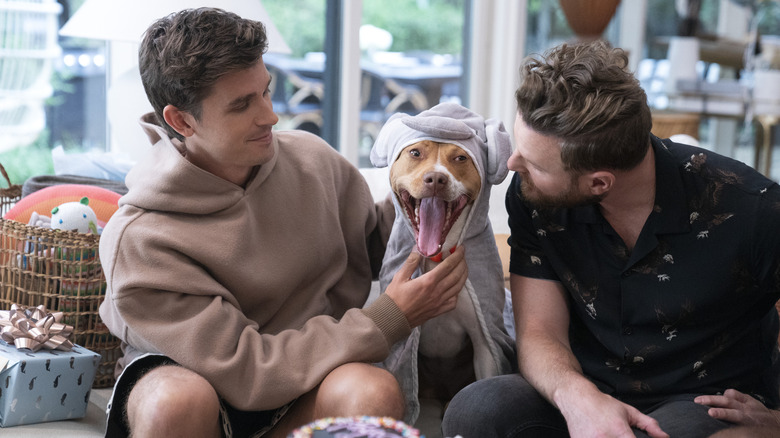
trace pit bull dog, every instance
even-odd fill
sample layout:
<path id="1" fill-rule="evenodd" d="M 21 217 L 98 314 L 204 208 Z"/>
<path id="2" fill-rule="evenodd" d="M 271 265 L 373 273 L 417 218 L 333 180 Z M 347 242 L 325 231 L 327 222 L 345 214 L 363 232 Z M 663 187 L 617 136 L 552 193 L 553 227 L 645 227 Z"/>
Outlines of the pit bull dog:
<path id="1" fill-rule="evenodd" d="M 516 361 L 513 341 L 505 329 L 503 316 L 505 297 L 502 267 L 488 215 L 491 186 L 502 182 L 508 172 L 506 161 L 511 152 L 511 141 L 502 124 L 495 120 L 487 120 L 456 103 L 443 103 L 417 115 L 394 114 L 383 127 L 371 151 L 371 161 L 377 167 L 390 166 L 390 182 L 396 214 L 380 273 L 380 288 L 383 292 L 412 250 L 416 248 L 424 257 L 416 276 L 431 269 L 460 245 L 465 245 L 469 277 L 459 296 L 456 308 L 414 329 L 409 337 L 393 346 L 390 357 L 382 364 L 397 377 L 406 398 L 407 410 L 405 421 L 413 424 L 419 414 L 419 398 L 432 398 L 445 403 L 460 389 L 474 380 L 511 372 Z"/>

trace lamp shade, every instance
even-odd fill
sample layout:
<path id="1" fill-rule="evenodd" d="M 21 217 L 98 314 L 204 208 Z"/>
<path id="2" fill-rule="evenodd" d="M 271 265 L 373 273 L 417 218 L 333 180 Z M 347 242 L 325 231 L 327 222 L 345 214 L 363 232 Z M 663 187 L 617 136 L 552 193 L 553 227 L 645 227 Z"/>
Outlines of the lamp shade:
<path id="1" fill-rule="evenodd" d="M 190 8 L 213 7 L 235 13 L 242 17 L 262 22 L 265 26 L 269 44 L 269 52 L 289 54 L 291 51 L 259 0 L 86 0 L 60 31 L 60 35 L 74 37 L 140 43 L 143 33 L 154 21 L 171 13 Z"/>

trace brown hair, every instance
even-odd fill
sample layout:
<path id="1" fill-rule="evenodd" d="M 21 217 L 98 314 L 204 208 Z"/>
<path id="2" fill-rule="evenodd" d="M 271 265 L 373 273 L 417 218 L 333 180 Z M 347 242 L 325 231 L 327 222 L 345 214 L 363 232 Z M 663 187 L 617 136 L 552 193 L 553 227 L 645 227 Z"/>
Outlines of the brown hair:
<path id="1" fill-rule="evenodd" d="M 521 84 L 515 94 L 518 112 L 524 123 L 537 132 L 560 139 L 562 161 L 567 170 L 582 171 L 607 169 L 626 170 L 635 167 L 644 157 L 648 149 L 652 122 L 646 95 L 633 74 L 627 70 L 628 57 L 622 49 L 614 49 L 601 39 L 590 43 L 560 45 L 545 53 L 543 57 L 529 56 L 521 68 Z"/>
<path id="2" fill-rule="evenodd" d="M 236 14 L 213 8 L 185 9 L 159 19 L 146 30 L 139 52 L 139 65 L 142 81 L 148 98 L 154 109 L 159 122 L 174 137 L 181 139 L 181 135 L 165 123 L 162 109 L 169 104 L 189 113 L 198 120 L 201 115 L 201 103 L 209 94 L 214 83 L 224 74 L 253 66 L 267 50 L 268 44 L 265 28 L 262 23 L 242 18 Z"/>

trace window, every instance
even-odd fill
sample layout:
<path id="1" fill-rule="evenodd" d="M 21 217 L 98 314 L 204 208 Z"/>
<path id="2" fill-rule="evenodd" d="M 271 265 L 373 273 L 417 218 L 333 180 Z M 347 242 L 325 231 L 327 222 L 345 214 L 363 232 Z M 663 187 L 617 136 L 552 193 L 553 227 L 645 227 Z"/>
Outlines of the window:
<path id="1" fill-rule="evenodd" d="M 285 55 L 270 52 L 264 59 L 276 77 L 273 102 L 281 118 L 277 129 L 300 128 L 322 135 L 355 164 L 370 167 L 367 156 L 378 131 L 391 112 L 401 111 L 413 114 L 446 100 L 460 102 L 486 117 L 501 118 L 509 128 L 514 118 L 512 91 L 517 84 L 517 67 L 524 54 L 538 52 L 575 37 L 560 1 L 534 0 L 394 0 L 261 0 L 264 7 L 293 52 Z M 131 141 L 111 119 L 112 85 L 134 64 L 138 50 L 133 44 L 61 37 L 56 32 L 87 0 L 14 0 L 0 3 L 0 21 L 7 25 L 0 29 L 0 161 L 17 184 L 32 175 L 54 173 L 51 150 L 61 145 L 66 152 L 103 151 L 136 152 L 138 140 L 147 144 L 143 134 Z M 641 72 L 640 59 L 663 61 L 666 56 L 665 38 L 677 32 L 676 2 L 656 0 L 621 1 L 602 35 L 612 43 L 628 49 L 633 69 Z M 700 27 L 706 34 L 716 31 L 721 25 L 725 0 L 701 0 Z M 328 88 L 326 71 L 329 34 L 338 37 L 344 50 L 331 56 L 337 67 L 336 90 Z M 763 35 L 777 30 L 777 8 L 767 13 L 759 27 Z M 340 8 L 341 21 L 332 15 L 333 7 Z M 136 91 L 131 94 L 144 102 L 146 97 Z M 328 139 L 335 125 L 339 135 Z M 634 31 L 645 26 L 646 32 Z M 133 119 L 128 124 L 138 128 Z"/>
<path id="2" fill-rule="evenodd" d="M 60 27 L 81 4 L 81 0 L 17 0 L 0 3 L 0 22 L 6 23 L 0 32 L 0 123 L 0 161 L 6 169 L 13 183 L 22 183 L 28 176 L 54 173 L 51 151 L 53 147 L 60 146 L 69 150 L 106 149 L 105 90 L 105 43 L 94 40 L 81 40 L 70 38 L 60 38 L 57 33 Z"/>
<path id="3" fill-rule="evenodd" d="M 443 101 L 462 101 L 460 81 L 462 75 L 464 12 L 465 0 L 406 0 L 391 2 L 376 0 L 363 0 L 362 5 L 362 18 L 358 32 L 359 42 L 356 46 L 360 52 L 358 80 L 342 87 L 358 87 L 360 91 L 357 131 L 357 165 L 371 167 L 368 156 L 377 133 L 389 116 L 396 112 L 418 113 Z M 326 80 L 327 56 L 325 45 L 326 8 L 335 4 L 324 0 L 265 0 L 263 4 L 292 50 L 290 55 L 267 54 L 263 59 L 277 81 L 274 96 L 275 109 L 281 118 L 277 129 L 303 129 L 322 136 L 338 149 L 349 147 L 352 140 L 345 138 L 329 138 L 326 124 L 339 119 L 326 112 L 337 109 L 323 105 L 328 85 Z"/>
<path id="4" fill-rule="evenodd" d="M 52 150 L 61 146 L 66 154 L 111 151 L 129 153 L 134 160 L 140 157 L 136 142 L 146 142 L 134 119 L 120 123 L 110 120 L 117 105 L 128 105 L 126 99 L 140 94 L 138 87 L 116 99 L 115 83 L 127 80 L 123 71 L 135 69 L 136 45 L 124 42 L 59 36 L 58 31 L 83 4 L 86 0 L 15 0 L 0 7 L 3 22 L 17 23 L 5 29 L 1 41 L 2 94 L 28 95 L 12 109 L 7 103 L 0 107 L 0 133 L 0 161 L 8 170 L 13 182 L 20 183 L 34 175 L 55 173 Z M 463 102 L 464 29 L 466 25 L 466 0 L 405 0 L 394 2 L 367 0 L 361 2 L 343 2 L 348 6 L 362 5 L 359 23 L 345 23 L 359 26 L 358 79 L 341 87 L 359 90 L 355 140 L 332 141 L 338 150 L 357 149 L 355 164 L 370 166 L 368 155 L 375 137 L 385 120 L 396 110 L 414 114 L 443 101 Z M 327 8 L 340 2 L 329 0 L 264 0 L 263 5 L 292 50 L 289 55 L 266 54 L 266 62 L 275 76 L 274 103 L 280 118 L 279 129 L 304 129 L 321 135 L 329 114 L 324 114 Z M 31 47 L 34 56 L 26 58 L 15 54 L 23 52 L 20 41 L 36 41 L 50 46 Z M 25 132 L 11 140 L 7 134 L 18 131 L 27 127 Z M 122 104 L 111 103 L 111 99 L 122 100 Z M 10 129 L 11 123 L 20 129 Z"/>
<path id="5" fill-rule="evenodd" d="M 752 165 L 766 174 L 770 174 L 771 164 L 756 151 L 772 149 L 757 142 L 762 140 L 758 117 L 751 113 L 750 87 L 753 68 L 776 68 L 780 61 L 773 67 L 761 65 L 774 50 L 780 54 L 777 34 L 780 11 L 777 2 L 718 0 L 703 0 L 683 2 L 671 2 L 660 0 L 647 0 L 647 15 L 645 37 L 647 41 L 646 51 L 637 74 L 647 93 L 652 107 L 657 110 L 666 110 L 672 113 L 689 112 L 691 120 L 698 119 L 698 131 L 695 126 L 688 129 L 697 135 L 701 146 Z M 674 70 L 668 57 L 672 39 L 678 37 L 693 37 L 698 48 L 693 56 L 698 55 L 685 77 L 701 81 L 680 92 L 669 78 L 680 73 L 679 63 Z M 755 45 L 756 35 L 760 36 L 760 43 Z M 706 83 L 707 92 L 702 91 L 702 83 Z M 774 169 L 772 177 L 776 179 L 778 169 Z M 760 51 L 758 56 L 750 55 Z"/>

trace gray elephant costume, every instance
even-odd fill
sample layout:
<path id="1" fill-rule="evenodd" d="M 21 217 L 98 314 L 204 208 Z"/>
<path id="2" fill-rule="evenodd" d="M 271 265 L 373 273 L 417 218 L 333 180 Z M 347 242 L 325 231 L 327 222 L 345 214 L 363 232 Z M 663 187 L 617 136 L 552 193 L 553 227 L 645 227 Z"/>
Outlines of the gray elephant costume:
<path id="1" fill-rule="evenodd" d="M 506 161 L 511 153 L 511 139 L 500 121 L 492 119 L 488 120 L 462 106 L 452 103 L 443 103 L 417 115 L 395 114 L 383 126 L 371 151 L 370 158 L 375 167 L 385 167 L 394 162 L 405 147 L 420 141 L 429 140 L 457 145 L 471 156 L 482 178 L 482 188 L 467 218 L 458 243 L 466 246 L 466 256 L 469 272 L 466 288 L 474 305 L 482 334 L 487 341 L 491 357 L 491 375 L 511 373 L 516 362 L 514 341 L 508 334 L 504 324 L 505 292 L 502 267 L 488 215 L 491 185 L 501 184 L 508 172 Z M 420 405 L 418 397 L 418 349 L 420 337 L 420 327 L 416 327 L 407 339 L 400 341 L 393 346 L 389 356 L 382 365 L 393 373 L 399 381 L 406 398 L 406 422 L 413 424 L 419 415 Z M 411 224 L 397 198 L 393 196 L 396 214 L 379 277 L 381 292 L 385 290 L 416 244 Z"/>

